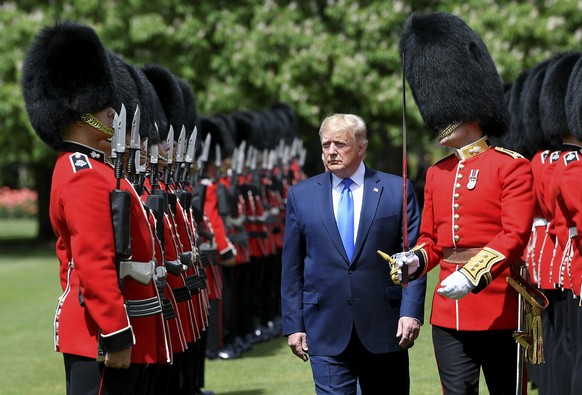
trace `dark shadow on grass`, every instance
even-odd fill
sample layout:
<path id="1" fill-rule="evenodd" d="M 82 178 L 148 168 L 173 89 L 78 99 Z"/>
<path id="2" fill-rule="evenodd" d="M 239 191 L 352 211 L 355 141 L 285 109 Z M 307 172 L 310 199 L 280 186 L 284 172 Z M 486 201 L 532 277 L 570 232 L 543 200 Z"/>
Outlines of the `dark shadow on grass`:
<path id="1" fill-rule="evenodd" d="M 0 256 L 7 257 L 28 257 L 45 256 L 51 254 L 55 255 L 55 240 L 40 240 L 33 238 L 24 238 L 22 239 L 0 239 Z"/>

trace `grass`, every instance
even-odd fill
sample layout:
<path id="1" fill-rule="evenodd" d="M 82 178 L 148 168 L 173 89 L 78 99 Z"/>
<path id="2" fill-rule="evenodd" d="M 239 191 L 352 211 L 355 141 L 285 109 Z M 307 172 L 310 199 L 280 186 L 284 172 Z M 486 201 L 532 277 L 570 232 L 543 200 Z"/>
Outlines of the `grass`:
<path id="1" fill-rule="evenodd" d="M 0 395 L 64 395 L 64 370 L 61 355 L 53 351 L 52 322 L 57 299 L 61 292 L 58 282 L 58 263 L 54 255 L 53 248 L 47 249 L 32 248 L 6 253 L 6 239 L 10 244 L 10 237 L 6 237 L 5 222 L 0 222 L 0 239 L 4 247 L 0 252 L 0 337 Z M 256 346 L 242 358 L 228 361 L 214 360 L 206 363 L 206 388 L 215 391 L 217 395 L 300 395 L 314 393 L 309 363 L 304 363 L 290 352 L 283 337 Z M 411 395 L 440 394 L 440 385 L 432 348 L 431 331 L 429 320 L 431 295 L 435 285 L 436 270 L 429 275 L 429 289 L 427 293 L 426 323 L 421 330 L 421 335 L 410 352 Z M 35 233 L 29 230 L 30 224 L 12 223 L 10 227 L 21 235 Z M 483 378 L 481 379 L 481 394 L 488 394 Z M 535 395 L 538 391 L 529 391 L 530 395 Z"/>
<path id="2" fill-rule="evenodd" d="M 9 240 L 32 238 L 36 237 L 36 231 L 38 226 L 36 218 L 18 219 L 10 219 L 2 218 L 0 221 L 0 240 L 6 241 Z"/>

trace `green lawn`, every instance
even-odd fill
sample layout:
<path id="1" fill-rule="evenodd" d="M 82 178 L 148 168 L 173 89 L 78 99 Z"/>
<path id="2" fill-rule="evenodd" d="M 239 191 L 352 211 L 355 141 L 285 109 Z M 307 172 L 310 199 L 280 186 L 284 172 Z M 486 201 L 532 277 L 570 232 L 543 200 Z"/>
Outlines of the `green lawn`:
<path id="1" fill-rule="evenodd" d="M 64 372 L 61 355 L 53 351 L 52 322 L 57 299 L 61 292 L 58 283 L 58 265 L 52 250 L 31 248 L 24 251 L 7 253 L 0 251 L 0 335 L 0 395 L 64 395 Z M 228 361 L 208 361 L 206 369 L 206 388 L 214 390 L 219 395 L 301 395 L 314 393 L 309 364 L 301 361 L 290 353 L 285 339 L 279 338 L 256 346 L 242 358 Z M 432 349 L 430 326 L 428 322 L 429 308 L 427 308 L 427 322 L 422 328 L 420 337 L 410 352 L 411 395 L 440 394 L 440 386 Z M 430 274 L 429 296 L 434 288 L 436 272 Z M 487 394 L 483 380 L 481 380 L 481 394 Z M 430 296 L 426 300 L 430 307 Z M 538 391 L 529 391 L 535 395 Z"/>
<path id="2" fill-rule="evenodd" d="M 0 221 L 0 240 L 10 240 L 28 238 L 32 238 L 36 236 L 37 222 L 35 218 L 29 219 L 8 219 L 2 218 Z"/>

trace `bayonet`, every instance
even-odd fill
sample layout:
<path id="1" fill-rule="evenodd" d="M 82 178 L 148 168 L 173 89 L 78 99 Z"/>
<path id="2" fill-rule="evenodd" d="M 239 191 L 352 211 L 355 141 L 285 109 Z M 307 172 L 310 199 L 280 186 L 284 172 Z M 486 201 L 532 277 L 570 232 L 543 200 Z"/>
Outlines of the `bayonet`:
<path id="1" fill-rule="evenodd" d="M 153 144 L 150 148 L 150 180 L 152 191 L 155 191 L 158 187 L 158 162 L 159 148 L 157 144 Z M 157 125 L 155 125 L 155 126 L 157 130 Z"/>
<path id="2" fill-rule="evenodd" d="M 269 152 L 269 158 L 267 170 L 271 171 L 275 168 L 277 159 L 277 152 L 275 149 L 271 149 Z"/>
<path id="3" fill-rule="evenodd" d="M 299 154 L 298 164 L 300 168 L 303 168 L 305 162 L 306 156 L 306 149 L 302 147 L 301 148 Z"/>
<path id="4" fill-rule="evenodd" d="M 170 189 L 170 184 L 172 180 L 172 174 L 173 170 L 172 167 L 173 163 L 174 145 L 174 132 L 173 127 L 171 124 L 166 141 L 168 145 L 167 156 L 167 165 L 164 170 L 164 183 L 166 187 L 166 191 Z"/>
<path id="5" fill-rule="evenodd" d="M 178 139 L 178 143 L 177 144 L 175 162 L 176 160 L 176 169 L 174 175 L 174 179 L 179 186 L 181 179 L 180 177 L 182 169 L 184 160 L 184 153 L 186 149 L 186 131 L 184 126 L 182 126 Z"/>
<path id="6" fill-rule="evenodd" d="M 219 144 L 215 144 L 215 158 L 216 176 L 217 180 L 220 179 L 221 175 L 220 173 L 221 169 L 222 162 L 221 153 L 221 148 Z"/>
<path id="7" fill-rule="evenodd" d="M 279 142 L 278 148 L 277 150 L 278 158 L 281 159 L 283 158 L 283 154 L 285 146 L 285 142 L 283 138 L 281 138 Z"/>
<path id="8" fill-rule="evenodd" d="M 184 186 L 188 180 L 189 175 L 191 166 L 194 162 L 194 158 L 195 154 L 197 139 L 197 129 L 195 126 L 190 136 L 188 142 L 186 151 L 184 169 L 182 175 L 182 182 Z"/>
<path id="9" fill-rule="evenodd" d="M 238 157 L 239 148 L 237 147 L 235 147 L 233 151 L 232 160 L 230 168 L 231 173 L 236 173 Z"/>
<path id="10" fill-rule="evenodd" d="M 264 148 L 262 152 L 262 159 L 261 168 L 262 170 L 266 170 L 268 165 L 268 158 L 269 154 L 268 149 Z"/>
<path id="11" fill-rule="evenodd" d="M 115 153 L 115 161 L 114 166 L 115 172 L 115 176 L 117 180 L 116 189 L 120 189 L 120 183 L 122 178 L 124 178 L 123 165 L 123 159 L 125 151 L 126 120 L 126 112 L 125 107 L 122 103 L 121 112 L 114 117 L 114 126 L 115 132 L 112 141 L 112 154 Z"/>
<path id="12" fill-rule="evenodd" d="M 209 132 L 206 136 L 205 140 L 202 147 L 202 152 L 199 158 L 198 157 L 199 172 L 199 176 L 200 178 L 203 174 L 205 165 L 208 159 L 211 142 L 211 135 Z"/>
<path id="13" fill-rule="evenodd" d="M 211 142 L 211 133 L 207 134 L 207 135 L 203 144 L 202 153 L 199 159 L 201 162 L 205 163 L 208 161 L 209 153 Z"/>
<path id="14" fill-rule="evenodd" d="M 124 154 L 125 152 L 126 125 L 126 110 L 124 105 L 122 104 L 120 113 L 118 117 L 118 126 L 115 135 L 115 150 L 117 154 Z"/>
<path id="15" fill-rule="evenodd" d="M 284 148 L 282 160 L 283 160 L 283 166 L 287 166 L 289 164 L 290 158 L 290 147 L 289 145 L 285 145 L 285 148 Z"/>
<path id="16" fill-rule="evenodd" d="M 116 151 L 116 142 L 118 131 L 119 116 L 117 112 L 116 113 L 115 111 L 113 124 L 114 134 L 111 139 L 111 153 L 110 157 L 112 160 L 117 158 Z"/>
<path id="17" fill-rule="evenodd" d="M 243 171 L 243 167 L 245 162 L 246 142 L 246 141 L 243 140 L 240 145 L 239 147 L 238 156 L 237 162 L 236 173 L 240 175 Z"/>
<path id="18" fill-rule="evenodd" d="M 139 133 L 140 121 L 140 110 L 138 104 L 133 117 L 130 138 L 130 154 L 128 162 L 128 173 L 133 184 L 135 185 L 138 181 L 137 164 L 139 159 L 136 161 L 136 156 L 139 158 L 137 154 L 140 150 L 140 137 Z"/>

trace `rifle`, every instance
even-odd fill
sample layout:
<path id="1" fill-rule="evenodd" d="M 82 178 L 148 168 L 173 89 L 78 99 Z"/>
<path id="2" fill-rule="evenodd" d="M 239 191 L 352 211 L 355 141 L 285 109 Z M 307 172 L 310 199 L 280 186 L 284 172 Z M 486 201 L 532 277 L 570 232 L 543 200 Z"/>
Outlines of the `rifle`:
<path id="1" fill-rule="evenodd" d="M 130 223 L 130 195 L 128 191 L 121 189 L 121 181 L 124 177 L 123 162 L 125 150 L 126 111 L 123 104 L 120 113 L 117 117 L 117 121 L 115 130 L 115 134 L 112 139 L 112 148 L 115 153 L 115 176 L 117 181 L 115 190 L 111 191 L 110 198 L 116 255 L 116 268 L 119 273 L 119 264 L 122 259 L 131 256 Z"/>
<path id="2" fill-rule="evenodd" d="M 121 293 L 123 291 L 123 281 L 120 272 L 121 261 L 131 256 L 130 217 L 130 210 L 131 198 L 129 192 L 121 189 L 121 181 L 124 177 L 123 164 L 125 149 L 126 119 L 126 111 L 123 103 L 119 115 L 115 113 L 114 124 L 115 133 L 112 139 L 112 159 L 114 159 L 114 172 L 116 180 L 116 188 L 110 192 L 110 202 L 115 252 L 115 267 L 118 277 L 118 282 Z M 102 345 L 101 334 L 99 334 L 97 361 L 101 362 L 105 361 L 105 351 Z"/>
<path id="3" fill-rule="evenodd" d="M 150 182 L 152 190 L 150 195 L 146 198 L 146 204 L 151 210 L 158 224 L 156 228 L 157 235 L 161 245 L 164 245 L 164 215 L 166 212 L 168 205 L 162 194 L 155 193 L 159 190 L 158 177 L 158 160 L 159 148 L 157 144 L 153 144 L 150 149 Z"/>

